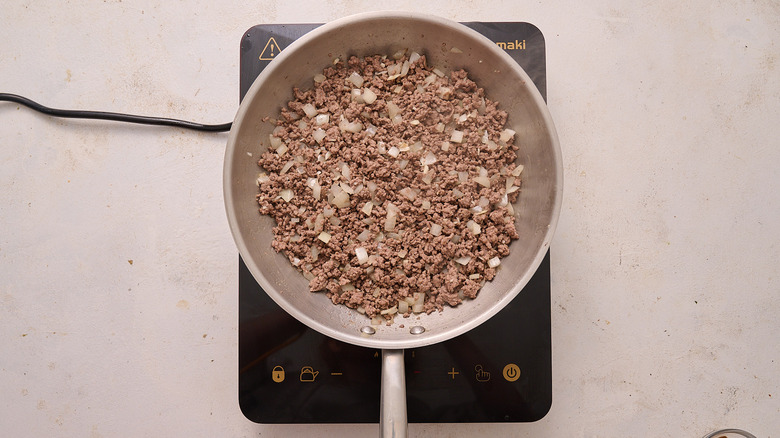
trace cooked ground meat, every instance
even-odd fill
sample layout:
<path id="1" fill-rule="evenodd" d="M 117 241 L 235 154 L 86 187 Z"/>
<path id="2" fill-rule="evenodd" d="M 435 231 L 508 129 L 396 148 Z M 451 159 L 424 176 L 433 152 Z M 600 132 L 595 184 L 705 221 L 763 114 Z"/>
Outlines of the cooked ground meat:
<path id="1" fill-rule="evenodd" d="M 374 318 L 391 321 L 395 314 L 429 313 L 476 297 L 483 283 L 493 278 L 500 259 L 508 254 L 510 241 L 518 238 L 511 203 L 516 200 L 522 166 L 515 164 L 517 148 L 513 131 L 504 128 L 507 116 L 461 69 L 448 75 L 427 65 L 425 56 L 375 56 L 338 60 L 315 76 L 311 90 L 294 89 L 294 99 L 282 108 L 267 149 L 257 164 L 263 169 L 258 179 L 260 212 L 275 218 L 273 249 L 285 254 L 310 282 L 311 292 L 325 291 L 334 304 L 342 304 Z"/>

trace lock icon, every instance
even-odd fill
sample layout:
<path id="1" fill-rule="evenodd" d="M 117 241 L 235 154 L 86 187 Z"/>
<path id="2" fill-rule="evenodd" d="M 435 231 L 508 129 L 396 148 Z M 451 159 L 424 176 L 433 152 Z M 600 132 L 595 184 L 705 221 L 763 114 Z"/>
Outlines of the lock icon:
<path id="1" fill-rule="evenodd" d="M 282 382 L 285 378 L 285 372 L 282 366 L 275 366 L 272 371 L 272 379 L 273 381 L 278 383 Z"/>

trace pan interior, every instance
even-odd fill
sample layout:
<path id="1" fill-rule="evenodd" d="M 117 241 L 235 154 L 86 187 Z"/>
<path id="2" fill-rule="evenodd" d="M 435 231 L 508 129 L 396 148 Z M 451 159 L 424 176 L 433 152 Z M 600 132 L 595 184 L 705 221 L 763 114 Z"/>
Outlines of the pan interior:
<path id="1" fill-rule="evenodd" d="M 560 210 L 562 183 L 560 151 L 556 133 L 544 101 L 528 76 L 509 56 L 482 35 L 457 23 L 431 16 L 398 12 L 363 13 L 335 21 L 316 29 L 285 48 L 255 81 L 242 102 L 230 133 L 225 159 L 224 192 L 228 220 L 238 248 L 248 268 L 259 284 L 277 304 L 309 327 L 341 341 L 372 348 L 413 348 L 452 338 L 482 323 L 500 310 L 518 294 L 530 279 L 548 249 Z M 344 306 L 334 306 L 324 293 L 309 293 L 307 280 L 284 257 L 271 249 L 273 220 L 259 214 L 255 200 L 258 169 L 256 158 L 265 148 L 273 125 L 261 122 L 261 118 L 278 116 L 281 106 L 292 98 L 292 87 L 310 88 L 313 76 L 337 58 L 345 59 L 351 55 L 392 54 L 399 50 L 416 51 L 427 56 L 429 64 L 446 71 L 463 68 L 509 116 L 507 126 L 517 132 L 518 161 L 524 165 L 523 184 L 515 210 L 519 238 L 510 245 L 511 254 L 503 259 L 499 273 L 483 287 L 476 299 L 443 311 L 396 319 L 392 326 L 379 326 L 371 336 L 360 330 L 369 324 L 368 318 Z M 411 333 L 413 327 L 425 327 L 421 333 Z"/>

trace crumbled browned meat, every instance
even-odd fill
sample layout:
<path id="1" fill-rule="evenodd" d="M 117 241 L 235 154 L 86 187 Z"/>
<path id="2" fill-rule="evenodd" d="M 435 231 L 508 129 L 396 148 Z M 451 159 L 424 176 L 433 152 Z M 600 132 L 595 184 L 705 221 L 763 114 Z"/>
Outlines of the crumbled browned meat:
<path id="1" fill-rule="evenodd" d="M 461 69 L 447 75 L 426 65 L 426 57 L 415 54 L 397 59 L 375 56 L 338 61 L 316 76 L 311 90 L 293 89 L 294 98 L 282 110 L 268 144 L 258 163 L 263 170 L 258 179 L 260 212 L 275 218 L 273 249 L 283 253 L 309 279 L 311 292 L 325 291 L 332 302 L 353 308 L 370 316 L 392 320 L 394 314 L 428 313 L 475 298 L 483 283 L 495 277 L 497 261 L 509 253 L 509 243 L 518 237 L 511 203 L 517 199 L 522 167 L 515 164 L 517 147 L 511 130 L 504 130 L 507 117 Z"/>

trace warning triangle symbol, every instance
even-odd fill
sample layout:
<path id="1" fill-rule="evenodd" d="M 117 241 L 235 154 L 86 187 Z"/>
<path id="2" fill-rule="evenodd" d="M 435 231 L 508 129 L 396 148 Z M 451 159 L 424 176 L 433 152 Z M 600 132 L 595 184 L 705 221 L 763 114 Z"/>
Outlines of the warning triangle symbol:
<path id="1" fill-rule="evenodd" d="M 274 59 L 279 53 L 282 49 L 279 46 L 273 37 L 270 37 L 259 57 L 260 60 L 265 60 L 269 61 Z"/>

